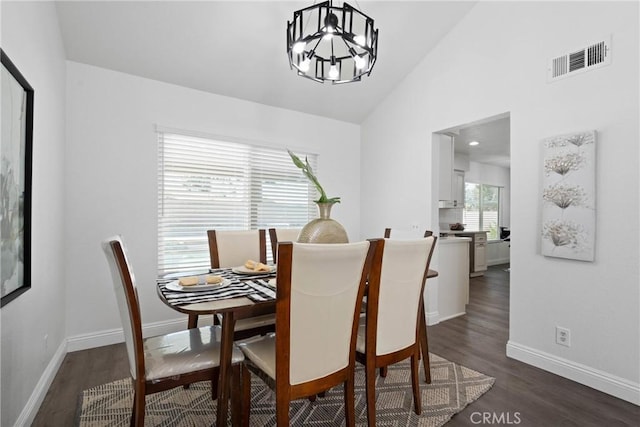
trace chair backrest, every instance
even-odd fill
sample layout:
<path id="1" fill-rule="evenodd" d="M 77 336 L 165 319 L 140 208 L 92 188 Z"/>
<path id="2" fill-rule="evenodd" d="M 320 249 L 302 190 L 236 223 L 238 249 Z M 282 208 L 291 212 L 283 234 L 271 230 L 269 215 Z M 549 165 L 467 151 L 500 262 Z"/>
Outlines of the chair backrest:
<path id="1" fill-rule="evenodd" d="M 122 324 L 132 378 L 136 379 L 144 376 L 145 369 L 141 317 L 134 275 L 128 260 L 125 246 L 120 235 L 108 238 L 101 243 L 109 266 Z"/>
<path id="2" fill-rule="evenodd" d="M 258 230 L 207 230 L 209 245 L 211 268 L 225 268 L 241 266 L 248 260 L 252 260 L 266 263 L 266 237 L 265 230 L 262 229 Z"/>
<path id="3" fill-rule="evenodd" d="M 302 228 L 269 228 L 270 244 L 271 244 L 272 254 L 274 262 L 278 261 L 277 260 L 277 246 L 278 242 L 284 242 L 286 241 L 297 242 L 301 229 Z"/>
<path id="4" fill-rule="evenodd" d="M 437 239 L 434 235 L 423 239 L 411 240 L 399 240 L 385 239 L 381 263 L 373 263 L 370 275 L 367 302 L 367 334 L 375 330 L 375 343 L 371 342 L 367 336 L 367 345 L 375 345 L 377 355 L 383 355 L 403 349 L 415 343 L 420 303 L 424 290 L 424 286 L 432 254 Z"/>
<path id="5" fill-rule="evenodd" d="M 276 365 L 278 369 L 276 377 L 277 384 L 286 381 L 291 385 L 300 384 L 332 374 L 353 365 L 355 361 L 355 347 L 359 314 L 367 276 L 372 257 L 379 241 L 342 244 L 320 244 L 282 243 L 278 246 L 277 292 L 276 309 Z"/>

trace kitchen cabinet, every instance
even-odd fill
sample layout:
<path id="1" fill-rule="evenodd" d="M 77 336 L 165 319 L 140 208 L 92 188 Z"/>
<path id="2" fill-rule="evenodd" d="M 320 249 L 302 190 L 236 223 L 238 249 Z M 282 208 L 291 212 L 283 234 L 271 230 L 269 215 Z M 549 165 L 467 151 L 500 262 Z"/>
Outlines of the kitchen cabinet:
<path id="1" fill-rule="evenodd" d="M 482 276 L 487 269 L 488 264 L 487 261 L 488 252 L 487 243 L 487 231 L 465 231 L 441 230 L 440 232 L 441 236 L 448 236 L 467 237 L 471 238 L 471 243 L 469 246 L 469 269 L 468 271 L 469 277 L 475 277 Z"/>
<path id="2" fill-rule="evenodd" d="M 458 170 L 453 170 L 453 199 L 457 207 L 464 208 L 464 203 L 465 197 L 464 199 L 465 181 L 465 175 L 464 171 Z"/>
<path id="3" fill-rule="evenodd" d="M 438 308 L 439 320 L 442 321 L 465 314 L 469 296 L 469 247 L 472 240 L 468 238 L 440 238 L 437 243 L 437 249 L 439 253 L 437 269 L 439 273 L 438 280 Z"/>
<path id="4" fill-rule="evenodd" d="M 438 135 L 439 153 L 439 200 L 449 201 L 453 200 L 453 195 L 452 191 L 453 187 L 453 171 L 454 149 L 454 141 L 452 137 L 447 135 Z"/>
<path id="5" fill-rule="evenodd" d="M 472 241 L 470 248 L 470 256 L 472 261 L 470 263 L 470 277 L 482 276 L 487 269 L 487 232 L 476 232 L 471 235 Z"/>
<path id="6" fill-rule="evenodd" d="M 464 207 L 464 171 L 460 170 L 454 170 L 454 138 L 447 135 L 439 135 L 439 193 L 439 200 L 446 202 L 439 205 L 442 207 Z"/>

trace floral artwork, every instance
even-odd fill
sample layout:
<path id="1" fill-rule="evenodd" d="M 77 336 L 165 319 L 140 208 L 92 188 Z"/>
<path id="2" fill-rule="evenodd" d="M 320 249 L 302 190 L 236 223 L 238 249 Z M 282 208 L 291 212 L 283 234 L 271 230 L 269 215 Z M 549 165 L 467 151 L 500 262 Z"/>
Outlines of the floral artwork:
<path id="1" fill-rule="evenodd" d="M 541 249 L 543 255 L 585 261 L 593 261 L 595 253 L 595 166 L 596 131 L 585 131 L 577 133 L 554 136 L 543 140 L 543 179 L 542 202 L 542 242 Z"/>

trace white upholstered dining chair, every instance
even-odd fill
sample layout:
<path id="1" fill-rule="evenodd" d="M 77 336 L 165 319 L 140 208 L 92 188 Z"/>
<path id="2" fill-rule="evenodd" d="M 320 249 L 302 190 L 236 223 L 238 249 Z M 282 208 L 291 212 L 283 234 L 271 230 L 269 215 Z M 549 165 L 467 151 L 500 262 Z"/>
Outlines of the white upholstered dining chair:
<path id="1" fill-rule="evenodd" d="M 415 414 L 421 414 L 421 399 L 419 389 L 418 369 L 420 353 L 419 328 L 420 316 L 424 316 L 422 302 L 424 287 L 436 237 L 430 236 L 423 239 L 413 240 L 396 240 L 386 239 L 382 242 L 384 250 L 376 252 L 369 275 L 366 314 L 361 320 L 358 332 L 356 348 L 356 359 L 365 365 L 366 381 L 367 417 L 369 426 L 375 426 L 375 392 L 376 370 L 411 357 L 411 373 Z M 423 358 L 428 358 L 429 354 L 424 354 Z"/>
<path id="2" fill-rule="evenodd" d="M 381 240 L 347 244 L 315 244 L 281 243 L 278 247 L 276 314 L 277 318 L 275 335 L 240 345 L 248 363 L 242 364 L 261 377 L 276 393 L 276 424 L 280 427 L 289 426 L 289 408 L 291 400 L 313 396 L 339 384 L 344 384 L 346 426 L 355 426 L 354 377 L 356 335 L 361 304 L 371 260 Z M 249 375 L 242 373 L 244 405 L 249 405 Z"/>
<path id="3" fill-rule="evenodd" d="M 296 242 L 302 229 L 300 228 L 269 228 L 270 243 L 272 251 L 272 256 L 275 263 L 277 260 L 277 248 L 278 242 L 286 242 L 284 241 Z"/>
<path id="4" fill-rule="evenodd" d="M 256 230 L 207 230 L 209 246 L 211 268 L 231 268 L 245 265 L 246 260 L 252 260 L 266 263 L 266 234 L 264 229 Z M 262 335 L 275 331 L 275 315 L 270 314 L 235 320 L 234 339 L 240 340 L 257 335 Z M 198 315 L 189 315 L 188 324 L 189 328 L 197 327 Z"/>
<path id="5" fill-rule="evenodd" d="M 220 327 L 210 326 L 182 331 L 143 339 L 141 317 L 135 278 L 127 257 L 126 249 L 120 236 L 115 236 L 105 240 L 102 245 L 109 266 L 122 323 L 134 391 L 134 399 L 130 425 L 143 427 L 144 423 L 146 395 L 166 390 L 199 381 L 212 381 L 212 398 L 216 397 L 220 354 Z M 239 382 L 240 369 L 239 364 L 244 358 L 242 353 L 235 347 L 232 356 L 232 381 Z M 233 417 L 237 420 L 241 409 L 232 404 Z"/>

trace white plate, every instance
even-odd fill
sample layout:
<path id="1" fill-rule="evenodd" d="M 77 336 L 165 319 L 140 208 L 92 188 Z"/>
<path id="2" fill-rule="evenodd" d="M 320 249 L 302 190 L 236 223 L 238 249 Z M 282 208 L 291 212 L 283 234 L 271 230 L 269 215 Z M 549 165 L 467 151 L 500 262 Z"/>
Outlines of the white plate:
<path id="1" fill-rule="evenodd" d="M 273 273 L 276 269 L 276 267 L 274 266 L 267 266 L 272 270 L 268 271 L 256 271 L 252 269 L 249 269 L 244 266 L 240 266 L 232 268 L 232 272 L 237 273 L 235 274 L 250 275 L 262 275 L 269 274 Z"/>
<path id="2" fill-rule="evenodd" d="M 222 283 L 216 284 L 203 284 L 188 286 L 183 286 L 179 284 L 179 281 L 174 281 L 167 284 L 166 287 L 168 290 L 182 292 L 195 292 L 200 291 L 211 290 L 223 287 L 229 285 L 232 281 L 228 279 L 223 279 Z"/>

